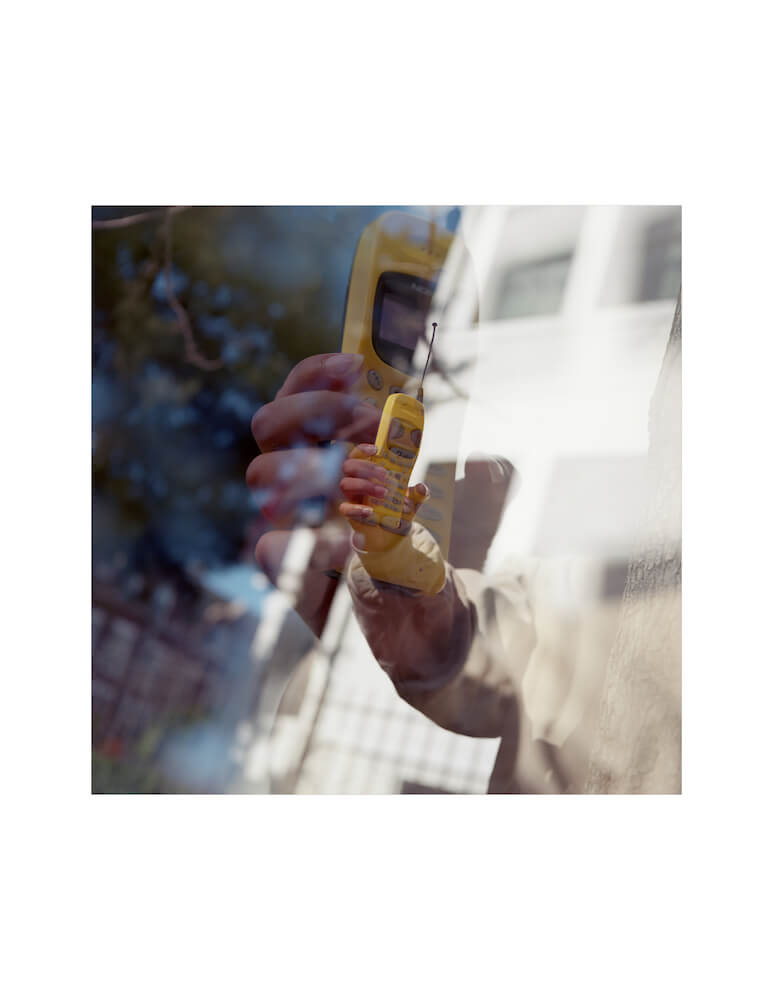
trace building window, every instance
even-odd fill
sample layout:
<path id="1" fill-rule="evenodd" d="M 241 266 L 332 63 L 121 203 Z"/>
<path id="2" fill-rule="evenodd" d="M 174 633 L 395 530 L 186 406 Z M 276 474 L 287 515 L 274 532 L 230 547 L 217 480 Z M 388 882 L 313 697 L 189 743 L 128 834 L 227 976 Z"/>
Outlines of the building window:
<path id="1" fill-rule="evenodd" d="M 644 302 L 673 299 L 677 297 L 681 281 L 681 211 L 676 211 L 649 224 L 645 229 L 643 235 L 643 258 L 638 301 Z"/>
<path id="2" fill-rule="evenodd" d="M 550 257 L 516 264 L 503 273 L 495 308 L 495 319 L 512 319 L 556 314 L 560 311 L 572 257 L 571 253 L 564 253 Z"/>
<path id="3" fill-rule="evenodd" d="M 600 302 L 601 307 L 626 305 L 649 302 L 676 300 L 681 282 L 681 209 L 677 206 L 630 206 L 621 210 L 621 216 L 611 252 L 605 283 Z"/>

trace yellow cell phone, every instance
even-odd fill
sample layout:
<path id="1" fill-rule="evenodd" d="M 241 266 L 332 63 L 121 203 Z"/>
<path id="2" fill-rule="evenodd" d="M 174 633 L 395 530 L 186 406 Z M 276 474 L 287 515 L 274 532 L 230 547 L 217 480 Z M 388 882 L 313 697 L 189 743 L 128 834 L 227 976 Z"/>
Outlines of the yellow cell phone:
<path id="1" fill-rule="evenodd" d="M 413 434 L 423 431 L 423 405 L 412 396 L 419 384 L 421 345 L 426 342 L 434 291 L 454 237 L 431 220 L 393 210 L 384 214 L 366 227 L 358 244 L 350 278 L 341 348 L 343 352 L 360 354 L 364 357 L 363 375 L 354 390 L 367 403 L 383 410 L 379 436 L 387 443 L 390 422 L 397 418 Z M 432 499 L 419 510 L 415 518 L 427 527 L 436 539 L 444 556 L 448 555 L 454 488 L 454 472 L 451 468 L 437 481 L 429 481 Z M 379 463 L 394 462 L 390 475 L 406 475 L 403 492 L 408 488 L 408 478 L 418 455 L 418 446 L 407 448 L 396 439 L 394 446 L 413 453 L 409 468 L 394 460 L 408 461 L 397 452 L 390 452 L 388 443 Z M 394 532 L 399 513 L 381 503 L 380 524 Z M 394 396 L 403 402 L 391 403 Z M 402 415 L 397 417 L 396 406 Z"/>
<path id="2" fill-rule="evenodd" d="M 383 410 L 375 445 L 378 453 L 369 460 L 387 470 L 389 493 L 382 499 L 369 498 L 365 501 L 373 509 L 373 514 L 363 520 L 363 524 L 379 527 L 387 531 L 400 535 L 409 533 L 412 517 L 404 514 L 404 504 L 412 473 L 418 454 L 424 426 L 424 407 L 418 399 L 403 393 L 397 393 L 389 397 Z"/>

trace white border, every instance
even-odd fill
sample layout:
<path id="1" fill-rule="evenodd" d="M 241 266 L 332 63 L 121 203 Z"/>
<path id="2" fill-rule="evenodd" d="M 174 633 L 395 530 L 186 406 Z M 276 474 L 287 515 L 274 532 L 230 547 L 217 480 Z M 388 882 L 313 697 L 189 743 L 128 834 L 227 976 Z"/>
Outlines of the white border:
<path id="1" fill-rule="evenodd" d="M 6 970 L 14 996 L 233 996 L 240 990 L 274 996 L 548 996 L 757 995 L 770 976 L 762 962 L 765 928 L 754 904 L 771 889 L 766 808 L 770 692 L 769 593 L 770 264 L 769 37 L 752 4 L 696 10 L 691 4 L 543 3 L 526 11 L 497 4 L 353 4 L 197 7 L 140 2 L 111 16 L 102 4 L 13 12 L 5 73 L 7 99 L 5 428 L 6 540 L 5 746 L 11 948 Z M 447 799 L 436 797 L 343 800 L 91 798 L 88 793 L 89 393 L 89 204 L 94 203 L 684 203 L 685 513 L 685 796 L 669 799 Z"/>

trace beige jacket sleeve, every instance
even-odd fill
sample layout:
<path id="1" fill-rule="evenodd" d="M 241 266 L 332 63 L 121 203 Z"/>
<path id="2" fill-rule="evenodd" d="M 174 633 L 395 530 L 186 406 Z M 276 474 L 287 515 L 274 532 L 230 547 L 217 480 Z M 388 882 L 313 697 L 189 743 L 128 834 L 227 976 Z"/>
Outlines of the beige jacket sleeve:
<path id="1" fill-rule="evenodd" d="M 372 579 L 355 553 L 346 572 L 355 614 L 375 657 L 391 679 L 401 697 L 443 728 L 472 737 L 502 737 L 518 712 L 521 681 L 537 641 L 527 573 L 486 576 L 472 570 L 457 570 L 446 564 L 446 583 L 437 595 L 418 594 Z M 416 523 L 412 529 L 412 543 L 426 554 L 435 544 L 432 536 Z"/>

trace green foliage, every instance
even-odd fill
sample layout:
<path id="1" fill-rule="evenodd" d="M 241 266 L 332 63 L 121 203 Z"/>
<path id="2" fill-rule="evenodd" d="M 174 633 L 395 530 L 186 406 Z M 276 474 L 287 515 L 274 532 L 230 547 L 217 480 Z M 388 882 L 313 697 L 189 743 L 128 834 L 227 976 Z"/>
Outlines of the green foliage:
<path id="1" fill-rule="evenodd" d="M 124 227 L 93 231 L 94 372 L 93 475 L 95 498 L 95 557 L 110 558 L 119 550 L 127 554 L 127 574 L 139 565 L 165 571 L 184 565 L 187 556 L 211 562 L 235 557 L 252 510 L 243 479 L 246 466 L 257 450 L 250 433 L 250 414 L 273 397 L 290 369 L 306 355 L 338 349 L 347 270 L 361 225 L 351 219 L 364 210 L 342 209 L 348 223 L 341 235 L 326 209 L 189 208 L 172 216 L 170 255 L 167 261 L 165 211 Z M 188 316 L 197 352 L 218 367 L 200 367 L 189 355 L 178 317 L 168 301 L 166 271 L 168 263 L 173 291 Z M 337 249 L 338 271 L 330 271 L 331 252 Z"/>

